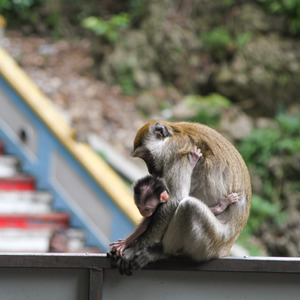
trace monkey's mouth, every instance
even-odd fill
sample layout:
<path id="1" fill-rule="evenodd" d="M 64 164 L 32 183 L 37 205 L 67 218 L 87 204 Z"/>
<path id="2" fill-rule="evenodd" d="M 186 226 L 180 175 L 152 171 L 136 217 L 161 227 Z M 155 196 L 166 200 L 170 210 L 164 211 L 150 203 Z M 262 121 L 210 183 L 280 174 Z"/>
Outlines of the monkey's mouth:
<path id="1" fill-rule="evenodd" d="M 157 177 L 162 177 L 163 172 L 162 168 L 159 168 L 155 162 L 155 160 L 150 151 L 145 147 L 139 147 L 132 152 L 132 154 L 134 157 L 138 157 L 142 159 L 146 163 L 148 170 L 148 171 L 152 176 Z"/>
<path id="2" fill-rule="evenodd" d="M 147 155 L 146 155 L 143 157 L 142 158 L 145 162 L 147 166 L 148 170 L 148 171 L 152 176 L 157 177 L 162 177 L 163 173 L 163 169 L 161 165 L 161 167 L 156 164 L 154 158 L 148 149 L 147 151 Z"/>
<path id="3" fill-rule="evenodd" d="M 162 177 L 163 173 L 163 172 L 162 168 L 158 168 L 157 164 L 155 163 L 153 157 L 151 156 L 149 156 L 145 159 L 144 160 L 147 166 L 148 170 L 148 171 L 152 176 L 157 177 Z"/>

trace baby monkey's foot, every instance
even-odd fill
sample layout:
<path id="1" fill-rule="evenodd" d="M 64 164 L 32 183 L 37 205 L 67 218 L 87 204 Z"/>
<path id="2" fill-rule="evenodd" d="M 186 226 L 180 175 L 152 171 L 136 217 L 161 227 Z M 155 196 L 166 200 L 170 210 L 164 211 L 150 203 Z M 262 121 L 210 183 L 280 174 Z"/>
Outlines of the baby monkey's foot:
<path id="1" fill-rule="evenodd" d="M 193 151 L 191 151 L 188 155 L 190 163 L 192 167 L 193 168 L 194 168 L 200 157 L 204 156 L 203 155 L 200 148 L 198 148 L 195 146 Z"/>
<path id="2" fill-rule="evenodd" d="M 215 215 L 219 215 L 220 214 L 227 209 L 228 206 L 233 203 L 238 201 L 238 194 L 236 193 L 232 193 L 228 195 L 227 195 L 223 198 L 221 198 L 218 204 L 212 207 L 210 207 L 210 209 Z"/>
<path id="3" fill-rule="evenodd" d="M 232 193 L 228 195 L 222 200 L 220 201 L 224 201 L 227 206 L 237 201 L 238 201 L 238 194 L 236 193 Z"/>

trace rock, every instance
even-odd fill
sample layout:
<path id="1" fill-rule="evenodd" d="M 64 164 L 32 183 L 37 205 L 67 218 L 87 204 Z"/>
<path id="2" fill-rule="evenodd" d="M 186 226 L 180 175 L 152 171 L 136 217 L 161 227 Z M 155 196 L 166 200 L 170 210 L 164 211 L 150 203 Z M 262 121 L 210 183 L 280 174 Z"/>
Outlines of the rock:
<path id="1" fill-rule="evenodd" d="M 194 117 L 196 113 L 195 109 L 191 106 L 187 105 L 187 103 L 183 101 L 181 102 L 180 102 L 175 106 L 173 107 L 172 112 L 172 117 L 174 120 L 175 121 L 181 121 L 188 120 Z"/>
<path id="2" fill-rule="evenodd" d="M 253 194 L 262 195 L 263 193 L 263 184 L 261 178 L 257 173 L 255 168 L 250 166 L 249 171 L 251 179 L 251 183 L 252 189 Z"/>
<path id="3" fill-rule="evenodd" d="M 156 88 L 172 84 L 182 91 L 187 93 L 196 89 L 198 85 L 207 83 L 210 74 L 212 73 L 213 67 L 209 67 L 212 63 L 209 57 L 201 51 L 202 43 L 197 31 L 198 24 L 188 17 L 184 18 L 181 9 L 174 9 L 173 3 L 168 0 L 159 1 L 155 0 L 148 3 L 147 14 L 141 24 L 139 30 L 129 30 L 117 44 L 113 46 L 111 51 L 105 52 L 99 71 L 101 78 L 112 84 L 120 83 L 120 76 L 131 76 L 133 83 L 138 89 L 145 89 Z M 192 13 L 195 11 L 189 9 L 184 13 Z M 195 3 L 206 2 L 197 0 Z M 198 20 L 195 14 L 194 19 Z"/>
<path id="4" fill-rule="evenodd" d="M 236 106 L 234 106 L 229 109 L 225 111 L 221 118 L 221 122 L 220 126 L 223 132 L 225 130 L 230 137 L 236 140 L 241 140 L 249 136 L 253 128 L 253 123 L 252 119 L 248 116 L 240 109 Z"/>
<path id="5" fill-rule="evenodd" d="M 277 229 L 264 226 L 262 229 L 263 234 L 262 235 L 262 239 L 267 248 L 268 252 L 273 256 L 284 256 L 295 257 L 300 255 L 300 242 L 299 238 L 300 234 L 300 223 L 299 221 L 300 217 L 299 213 L 295 212 L 293 216 L 289 216 L 289 220 L 283 224 Z"/>
<path id="6" fill-rule="evenodd" d="M 255 124 L 256 128 L 262 129 L 271 128 L 276 128 L 278 126 L 274 120 L 269 118 L 260 117 L 255 120 Z"/>
<path id="7" fill-rule="evenodd" d="M 237 32 L 244 32 L 265 33 L 265 34 L 273 32 L 281 32 L 284 27 L 284 18 L 280 16 L 272 14 L 267 13 L 267 12 L 262 6 L 255 3 L 254 4 L 252 0 L 251 3 L 244 3 L 244 5 L 241 5 L 235 9 L 232 15 L 232 22 L 235 26 L 234 30 Z"/>
<path id="8" fill-rule="evenodd" d="M 166 88 L 158 88 L 145 91 L 138 95 L 136 99 L 136 105 L 139 110 L 148 116 L 160 115 L 163 110 L 165 117 L 169 115 L 169 111 L 173 105 L 177 103 L 180 104 L 182 97 L 174 87 L 170 86 Z"/>
<path id="9" fill-rule="evenodd" d="M 159 87 L 162 85 L 161 79 L 159 75 L 160 74 L 158 74 L 154 72 L 146 72 L 142 70 L 137 68 L 137 69 L 133 71 L 133 77 L 134 81 L 139 88 L 144 89 L 151 89 Z"/>
<path id="10" fill-rule="evenodd" d="M 214 76 L 213 81 L 218 91 L 219 91 L 227 97 L 236 101 L 251 100 L 254 104 L 251 110 L 252 113 L 262 115 L 273 116 L 282 105 L 288 106 L 292 103 L 300 100 L 298 89 L 300 78 L 300 43 L 296 40 L 292 40 L 280 37 L 276 35 L 260 36 L 255 38 L 240 51 L 236 54 L 231 63 L 223 63 L 218 71 Z"/>
<path id="11" fill-rule="evenodd" d="M 161 104 L 160 99 L 159 99 L 149 92 L 145 92 L 138 96 L 138 97 L 136 102 L 137 108 L 145 114 L 149 116 L 149 115 L 158 114 L 161 109 Z"/>

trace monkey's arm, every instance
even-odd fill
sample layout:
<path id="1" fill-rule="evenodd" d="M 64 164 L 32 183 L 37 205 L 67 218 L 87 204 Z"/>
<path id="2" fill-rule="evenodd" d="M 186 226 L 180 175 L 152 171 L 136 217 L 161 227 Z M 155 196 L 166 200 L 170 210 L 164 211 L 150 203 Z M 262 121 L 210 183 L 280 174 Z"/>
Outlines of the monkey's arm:
<path id="1" fill-rule="evenodd" d="M 150 220 L 150 218 L 144 218 L 142 221 L 135 229 L 126 239 L 127 246 L 128 246 L 140 236 L 145 232 L 148 227 Z"/>
<path id="2" fill-rule="evenodd" d="M 189 160 L 190 160 L 189 155 L 181 155 L 180 159 L 175 159 L 173 164 L 170 164 L 170 167 L 164 173 L 164 178 L 166 182 L 168 188 L 170 192 L 170 197 L 178 201 L 190 195 L 191 178 L 192 174 L 195 164 L 192 165 Z"/>
<path id="3" fill-rule="evenodd" d="M 112 248 L 109 252 L 116 253 L 117 256 L 122 256 L 125 249 L 134 241 L 145 232 L 149 224 L 150 219 L 148 218 L 144 218 L 142 221 L 128 237 L 124 239 L 119 239 L 118 242 L 114 242 L 108 245 L 113 247 Z"/>
<path id="4" fill-rule="evenodd" d="M 162 239 L 163 235 L 166 230 L 169 223 L 178 205 L 175 199 L 169 199 L 167 202 L 159 206 L 153 214 L 149 223 L 146 231 L 142 234 L 138 240 L 138 242 L 142 248 L 152 246 L 157 243 L 159 243 Z"/>
<path id="5" fill-rule="evenodd" d="M 116 266 L 119 270 L 121 274 L 131 275 L 132 268 L 136 268 L 135 263 L 136 256 L 143 250 L 149 249 L 154 246 L 158 243 L 160 244 L 163 236 L 178 205 L 176 202 L 172 202 L 170 198 L 165 204 L 159 206 L 156 210 L 152 215 L 146 231 L 137 238 L 129 247 L 124 250 L 122 258 L 113 253 L 111 253 L 113 257 L 112 264 Z"/>

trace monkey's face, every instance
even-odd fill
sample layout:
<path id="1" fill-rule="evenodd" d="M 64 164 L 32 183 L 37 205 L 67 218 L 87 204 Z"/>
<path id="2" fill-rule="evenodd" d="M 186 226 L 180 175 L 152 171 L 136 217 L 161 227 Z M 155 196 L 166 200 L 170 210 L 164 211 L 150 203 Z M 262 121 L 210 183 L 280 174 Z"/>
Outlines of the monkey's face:
<path id="1" fill-rule="evenodd" d="M 146 217 L 150 217 L 153 213 L 157 207 L 160 203 L 159 199 L 154 197 L 150 199 L 148 199 L 143 203 L 136 203 L 138 209 L 141 215 L 146 218 Z"/>
<path id="2" fill-rule="evenodd" d="M 165 158 L 163 154 L 165 153 L 164 149 L 166 144 L 173 133 L 171 129 L 166 125 L 169 123 L 162 121 L 155 121 L 155 120 L 147 123 L 138 131 L 134 141 L 134 149 L 132 153 L 133 157 L 138 157 L 144 160 L 147 166 L 149 173 L 154 176 L 162 177 L 163 173 L 163 162 Z"/>

